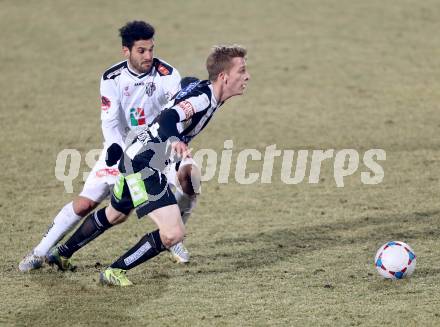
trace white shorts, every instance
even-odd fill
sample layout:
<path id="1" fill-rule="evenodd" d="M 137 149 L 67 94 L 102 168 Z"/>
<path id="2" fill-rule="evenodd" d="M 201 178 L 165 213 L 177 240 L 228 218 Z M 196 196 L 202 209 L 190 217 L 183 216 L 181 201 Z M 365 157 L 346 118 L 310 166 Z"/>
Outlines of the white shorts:
<path id="1" fill-rule="evenodd" d="M 105 148 L 101 153 L 98 160 L 92 169 L 86 180 L 82 191 L 79 195 L 89 199 L 95 202 L 100 203 L 109 196 L 119 174 L 118 164 L 111 167 L 108 167 L 105 162 L 106 152 Z M 173 190 L 177 187 L 180 188 L 177 176 L 176 167 L 175 163 L 168 167 L 165 173 L 168 183 L 172 185 L 171 189 Z M 192 164 L 198 167 L 195 161 L 191 158 L 186 158 L 180 162 L 180 167 Z"/>
<path id="2" fill-rule="evenodd" d="M 108 149 L 104 148 L 100 155 L 98 160 L 92 169 L 88 176 L 86 180 L 82 191 L 79 195 L 98 203 L 102 202 L 105 198 L 109 196 L 112 188 L 116 181 L 119 174 L 118 166 L 117 164 L 111 167 L 108 167 L 105 162 L 107 150 Z"/>

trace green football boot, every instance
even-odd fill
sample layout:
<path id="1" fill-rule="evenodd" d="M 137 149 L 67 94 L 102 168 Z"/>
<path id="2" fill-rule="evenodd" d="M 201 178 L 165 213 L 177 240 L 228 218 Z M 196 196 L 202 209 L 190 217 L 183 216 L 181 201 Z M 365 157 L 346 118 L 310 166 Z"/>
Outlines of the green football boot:
<path id="1" fill-rule="evenodd" d="M 57 265 L 60 271 L 73 271 L 77 268 L 73 265 L 70 258 L 67 258 L 60 255 L 57 247 L 56 247 L 52 249 L 51 249 L 49 253 L 46 256 L 46 262 L 52 266 Z"/>
<path id="2" fill-rule="evenodd" d="M 121 287 L 134 285 L 133 284 L 126 276 L 126 270 L 121 269 L 117 268 L 110 268 L 110 267 L 100 273 L 100 277 L 99 280 L 102 285 L 115 286 L 121 286 Z"/>

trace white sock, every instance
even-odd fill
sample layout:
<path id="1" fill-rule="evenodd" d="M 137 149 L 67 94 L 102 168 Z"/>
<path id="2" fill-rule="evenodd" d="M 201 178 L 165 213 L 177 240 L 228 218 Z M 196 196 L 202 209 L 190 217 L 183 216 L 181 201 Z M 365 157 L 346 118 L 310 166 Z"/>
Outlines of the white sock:
<path id="1" fill-rule="evenodd" d="M 187 195 L 189 194 L 184 193 L 178 188 L 177 187 L 174 193 L 176 200 L 182 215 L 182 220 L 184 224 L 186 224 L 191 214 L 193 209 L 195 208 L 197 201 L 197 194 L 192 196 Z"/>
<path id="2" fill-rule="evenodd" d="M 63 238 L 66 233 L 73 229 L 76 224 L 80 221 L 82 217 L 78 216 L 74 211 L 72 201 L 64 206 L 55 218 L 52 225 L 42 239 L 38 245 L 34 248 L 33 253 L 38 256 L 45 256 L 53 246 L 57 244 L 57 242 Z"/>

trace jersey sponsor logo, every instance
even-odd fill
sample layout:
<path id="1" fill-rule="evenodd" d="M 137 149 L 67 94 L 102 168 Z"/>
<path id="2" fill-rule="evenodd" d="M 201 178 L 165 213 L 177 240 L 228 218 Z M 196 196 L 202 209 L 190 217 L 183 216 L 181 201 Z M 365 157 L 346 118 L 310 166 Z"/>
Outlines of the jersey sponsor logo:
<path id="1" fill-rule="evenodd" d="M 163 75 L 169 75 L 170 73 L 169 69 L 162 64 L 160 64 L 157 66 L 157 70 Z"/>
<path id="2" fill-rule="evenodd" d="M 144 108 L 131 108 L 130 111 L 130 121 L 132 126 L 136 126 L 145 125 L 146 121 L 145 113 L 144 112 Z"/>
<path id="3" fill-rule="evenodd" d="M 190 118 L 195 112 L 193 105 L 188 101 L 182 101 L 178 103 L 178 106 L 184 111 L 186 119 Z"/>
<path id="4" fill-rule="evenodd" d="M 104 168 L 97 171 L 96 172 L 96 177 L 114 176 L 118 176 L 119 172 L 119 170 L 115 168 Z"/>
<path id="5" fill-rule="evenodd" d="M 143 86 L 144 84 L 144 82 L 137 82 L 133 85 L 136 87 L 137 86 Z"/>
<path id="6" fill-rule="evenodd" d="M 152 96 L 156 89 L 156 86 L 154 82 L 148 82 L 146 85 L 146 94 L 150 97 Z"/>
<path id="7" fill-rule="evenodd" d="M 110 99 L 104 96 L 101 96 L 101 108 L 103 111 L 107 111 L 111 106 L 111 102 Z"/>
<path id="8" fill-rule="evenodd" d="M 200 81 L 196 81 L 187 85 L 186 87 L 179 91 L 179 92 L 176 97 L 176 99 L 181 99 L 185 97 L 198 85 Z"/>

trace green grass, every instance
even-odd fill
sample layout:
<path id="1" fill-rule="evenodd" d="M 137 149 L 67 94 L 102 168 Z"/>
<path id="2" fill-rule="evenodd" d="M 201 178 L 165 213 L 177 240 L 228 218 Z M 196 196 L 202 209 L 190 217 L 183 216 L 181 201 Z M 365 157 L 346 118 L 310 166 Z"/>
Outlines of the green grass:
<path id="1" fill-rule="evenodd" d="M 427 1 L 221 1 L 126 1 L 114 4 L 107 1 L 4 1 L 0 2 L 1 75 L 0 84 L 1 157 L 1 207 L 0 325 L 39 326 L 131 325 L 188 326 L 346 326 L 367 325 L 436 326 L 440 325 L 439 204 L 440 139 L 439 134 L 440 73 L 439 2 Z M 164 255 L 128 273 L 136 286 L 125 289 L 103 288 L 97 285 L 98 273 L 154 226 L 148 219 L 131 218 L 124 225 L 113 229 L 79 252 L 74 260 L 79 267 L 75 273 L 61 273 L 48 267 L 30 274 L 18 273 L 19 259 L 37 243 L 59 209 L 73 197 L 54 176 L 55 156 L 64 148 L 77 148 L 82 154 L 101 145 L 99 113 L 99 78 L 103 71 L 121 57 L 117 29 L 131 19 L 145 19 L 157 26 L 156 55 L 176 66 L 182 74 L 204 76 L 204 60 L 212 44 L 238 42 L 248 47 L 251 78 L 247 94 L 228 103 L 193 144 L 194 149 L 211 148 L 222 152 L 224 140 L 234 139 L 234 159 L 243 148 L 255 148 L 263 152 L 267 145 L 276 144 L 278 149 L 355 149 L 362 153 L 371 148 L 384 148 L 388 158 L 381 163 L 386 174 L 382 184 L 362 185 L 359 174 L 367 168 L 361 163 L 358 171 L 345 179 L 345 188 L 337 188 L 333 178 L 333 160 L 324 161 L 319 184 L 284 185 L 280 180 L 281 159 L 277 157 L 271 184 L 237 185 L 232 174 L 228 184 L 219 184 L 215 179 L 204 184 L 201 200 L 188 226 L 187 245 L 194 257 L 188 266 L 176 266 Z M 373 257 L 380 244 L 395 239 L 410 243 L 419 257 L 413 278 L 397 282 L 383 281 L 375 273 Z M 262 172 L 262 162 L 251 162 L 249 172 Z M 75 194 L 82 188 L 80 177 L 74 183 Z M 83 160 L 80 175 L 88 170 Z"/>

